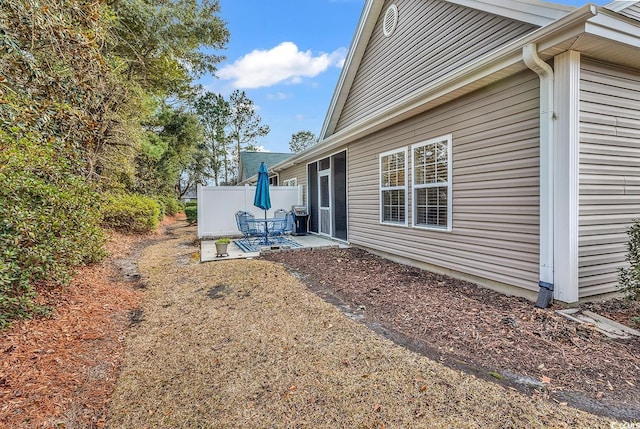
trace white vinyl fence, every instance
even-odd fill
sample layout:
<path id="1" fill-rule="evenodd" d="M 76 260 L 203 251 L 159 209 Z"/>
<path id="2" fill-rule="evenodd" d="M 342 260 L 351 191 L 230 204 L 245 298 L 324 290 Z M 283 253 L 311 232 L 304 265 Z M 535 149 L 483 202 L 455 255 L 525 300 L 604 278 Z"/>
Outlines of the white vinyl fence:
<path id="1" fill-rule="evenodd" d="M 197 215 L 198 237 L 205 238 L 240 235 L 236 224 L 235 213 L 241 210 L 252 213 L 257 217 L 265 217 L 264 211 L 253 205 L 256 186 L 197 186 L 197 203 L 198 210 Z M 281 208 L 289 211 L 295 205 L 302 205 L 302 186 L 270 186 L 270 195 L 272 207 L 267 213 L 267 217 L 272 217 L 274 211 Z"/>

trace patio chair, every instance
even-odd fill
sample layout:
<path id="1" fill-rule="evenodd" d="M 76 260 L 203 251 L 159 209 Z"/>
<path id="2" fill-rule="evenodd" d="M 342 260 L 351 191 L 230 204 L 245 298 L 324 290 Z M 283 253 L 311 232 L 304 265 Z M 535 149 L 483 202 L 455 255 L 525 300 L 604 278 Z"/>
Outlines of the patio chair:
<path id="1" fill-rule="evenodd" d="M 263 232 L 258 229 L 255 223 L 251 222 L 254 218 L 254 214 L 244 211 L 238 211 L 235 215 L 237 224 L 239 231 L 243 234 L 243 238 L 248 244 L 253 245 L 254 238 L 255 239 L 263 236 Z"/>
<path id="2" fill-rule="evenodd" d="M 275 239 L 279 241 L 284 235 L 286 224 L 286 217 L 279 217 L 277 218 L 273 218 L 273 220 L 270 224 L 268 232 L 269 237 Z"/>
<path id="3" fill-rule="evenodd" d="M 274 211 L 274 213 L 273 217 L 278 219 L 281 218 L 286 218 L 287 212 L 285 209 L 278 209 Z"/>
<path id="4" fill-rule="evenodd" d="M 289 235 L 293 233 L 295 222 L 295 215 L 293 211 L 289 211 L 286 216 L 286 221 L 284 233 L 285 235 Z"/>
<path id="5" fill-rule="evenodd" d="M 273 221 L 269 223 L 268 236 L 279 241 L 280 237 L 284 235 L 286 224 L 286 217 L 287 211 L 284 209 L 278 209 L 274 211 L 273 217 Z"/>

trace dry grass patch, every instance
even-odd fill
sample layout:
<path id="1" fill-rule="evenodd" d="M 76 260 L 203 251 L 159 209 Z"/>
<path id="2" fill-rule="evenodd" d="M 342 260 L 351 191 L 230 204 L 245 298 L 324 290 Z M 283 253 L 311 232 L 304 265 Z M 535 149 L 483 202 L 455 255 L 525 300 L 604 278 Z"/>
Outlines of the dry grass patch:
<path id="1" fill-rule="evenodd" d="M 199 264 L 189 257 L 198 249 L 188 245 L 194 234 L 193 228 L 174 229 L 174 239 L 148 247 L 138 265 L 148 286 L 143 320 L 130 335 L 123 369 L 110 407 L 108 425 L 113 428 L 298 427 L 328 428 L 343 427 L 382 428 L 435 427 L 475 428 L 528 427 L 610 427 L 609 421 L 570 408 L 523 396 L 518 393 L 453 370 L 396 345 L 349 318 L 311 292 L 281 266 L 267 261 L 243 260 Z"/>

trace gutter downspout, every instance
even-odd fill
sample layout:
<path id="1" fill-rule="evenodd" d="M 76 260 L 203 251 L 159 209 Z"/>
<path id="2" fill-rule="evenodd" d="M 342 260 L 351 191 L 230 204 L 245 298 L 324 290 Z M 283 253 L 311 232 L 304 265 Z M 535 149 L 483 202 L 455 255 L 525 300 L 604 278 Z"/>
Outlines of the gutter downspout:
<path id="1" fill-rule="evenodd" d="M 554 73 L 552 68 L 538 56 L 536 43 L 531 43 L 523 46 L 523 60 L 527 67 L 539 75 L 540 83 L 540 122 L 539 126 L 540 142 L 540 215 L 539 282 L 539 294 L 536 303 L 536 307 L 545 308 L 549 307 L 553 299 L 554 281 L 553 251 L 554 241 L 553 197 L 554 183 L 553 167 L 554 127 L 555 114 L 553 110 L 554 102 Z"/>

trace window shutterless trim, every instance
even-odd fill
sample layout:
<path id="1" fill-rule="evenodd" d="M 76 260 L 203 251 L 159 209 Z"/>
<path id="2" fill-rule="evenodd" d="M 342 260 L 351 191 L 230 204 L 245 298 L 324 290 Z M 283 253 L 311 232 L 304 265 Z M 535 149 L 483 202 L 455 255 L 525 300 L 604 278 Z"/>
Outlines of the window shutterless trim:
<path id="1" fill-rule="evenodd" d="M 437 231 L 452 232 L 452 139 L 452 134 L 449 134 L 411 145 L 412 173 L 412 227 L 422 229 Z M 415 149 L 430 145 L 434 145 L 441 142 L 446 142 L 447 152 L 447 178 L 446 182 L 433 182 L 418 184 L 416 182 L 416 164 Z M 417 204 L 416 191 L 420 189 L 437 188 L 440 187 L 447 187 L 447 206 L 446 226 L 442 226 L 416 223 L 417 217 Z"/>
<path id="2" fill-rule="evenodd" d="M 396 149 L 379 154 L 379 163 L 378 167 L 379 179 L 379 190 L 378 194 L 379 198 L 379 222 L 384 225 L 401 226 L 408 226 L 408 149 L 406 148 Z M 404 161 L 403 165 L 404 173 L 404 185 L 400 186 L 383 186 L 383 160 L 385 157 L 400 153 L 404 154 Z M 402 221 L 393 221 L 384 219 L 384 192 L 398 190 L 404 191 L 404 199 L 403 203 L 404 215 Z"/>
<path id="3" fill-rule="evenodd" d="M 295 177 L 293 178 L 287 179 L 282 182 L 283 184 L 283 186 L 297 186 L 297 177 Z"/>

